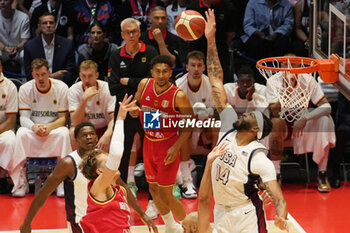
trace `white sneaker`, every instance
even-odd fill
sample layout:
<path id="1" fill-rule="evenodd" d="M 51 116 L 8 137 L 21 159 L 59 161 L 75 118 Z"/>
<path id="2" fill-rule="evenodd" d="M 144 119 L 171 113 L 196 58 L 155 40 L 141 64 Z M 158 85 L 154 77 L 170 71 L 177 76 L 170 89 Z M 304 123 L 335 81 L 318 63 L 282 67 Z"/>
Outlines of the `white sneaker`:
<path id="1" fill-rule="evenodd" d="M 165 226 L 165 230 L 164 233 L 183 233 L 184 231 L 184 230 L 181 224 L 177 223 L 173 224 L 175 225 L 169 226 Z"/>
<path id="2" fill-rule="evenodd" d="M 147 210 L 146 210 L 145 214 L 151 218 L 151 219 L 155 219 L 158 218 L 159 212 L 156 206 L 155 205 L 153 200 L 149 200 L 149 202 L 147 206 Z"/>
<path id="3" fill-rule="evenodd" d="M 192 182 L 193 181 L 187 181 L 182 185 L 181 189 L 182 187 L 182 195 L 184 198 L 191 199 L 196 199 L 197 197 L 197 193 L 195 189 L 195 187 Z"/>
<path id="4" fill-rule="evenodd" d="M 64 197 L 64 192 L 63 183 L 60 183 L 56 190 L 56 196 L 62 198 Z"/>
<path id="5" fill-rule="evenodd" d="M 12 197 L 24 197 L 29 191 L 29 186 L 27 182 L 23 184 L 18 188 L 12 192 Z"/>

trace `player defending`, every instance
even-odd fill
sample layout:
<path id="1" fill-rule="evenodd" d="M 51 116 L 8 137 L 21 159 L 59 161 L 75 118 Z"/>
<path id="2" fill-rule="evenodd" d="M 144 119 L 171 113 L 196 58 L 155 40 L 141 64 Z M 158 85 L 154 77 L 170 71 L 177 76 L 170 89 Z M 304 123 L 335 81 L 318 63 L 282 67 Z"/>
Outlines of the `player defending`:
<path id="1" fill-rule="evenodd" d="M 238 119 L 235 111 L 228 103 L 223 84 L 223 72 L 220 64 L 216 46 L 215 34 L 216 30 L 214 11 L 209 9 L 206 13 L 207 22 L 206 24 L 205 33 L 208 43 L 208 52 L 207 56 L 208 74 L 212 87 L 212 95 L 221 119 L 222 123 L 219 136 L 219 148 L 224 147 L 220 144 L 227 144 L 227 152 L 222 155 L 211 162 L 209 158 L 202 182 L 203 184 L 210 179 L 212 183 L 207 183 L 208 195 L 200 196 L 200 202 L 211 202 L 211 193 L 213 192 L 215 202 L 214 213 L 214 231 L 223 232 L 239 232 L 243 231 L 250 232 L 267 232 L 262 200 L 258 196 L 257 184 L 260 179 L 264 184 L 275 205 L 276 212 L 275 225 L 283 230 L 287 229 L 287 204 L 284 198 L 281 190 L 276 180 L 276 174 L 272 163 L 266 156 L 267 150 L 262 144 L 257 141 L 268 135 L 272 127 L 271 121 L 259 111 L 245 113 Z M 209 227 L 209 218 L 210 214 L 206 211 L 199 210 L 199 232 L 208 232 Z"/>
<path id="2" fill-rule="evenodd" d="M 166 129 L 165 128 L 155 129 L 145 129 L 145 133 L 143 149 L 144 162 L 146 178 L 149 184 L 149 189 L 152 195 L 154 202 L 160 213 L 166 225 L 165 232 L 182 232 L 183 230 L 180 224 L 176 223 L 173 217 L 172 212 L 180 222 L 185 218 L 186 214 L 181 202 L 174 197 L 172 193 L 174 183 L 179 166 L 179 151 L 184 142 L 190 137 L 191 129 L 186 129 L 178 134 L 179 126 Z M 140 82 L 135 98 L 141 109 L 140 119 L 143 125 L 143 113 L 150 111 L 155 112 L 163 117 L 172 115 L 176 118 L 167 118 L 172 121 L 179 121 L 176 115 L 191 116 L 193 115 L 192 107 L 186 94 L 168 81 L 172 75 L 172 71 L 173 63 L 170 57 L 161 55 L 154 58 L 151 63 L 151 73 L 153 78 L 149 79 L 144 79 Z M 131 112 L 132 116 L 137 116 L 138 112 Z"/>

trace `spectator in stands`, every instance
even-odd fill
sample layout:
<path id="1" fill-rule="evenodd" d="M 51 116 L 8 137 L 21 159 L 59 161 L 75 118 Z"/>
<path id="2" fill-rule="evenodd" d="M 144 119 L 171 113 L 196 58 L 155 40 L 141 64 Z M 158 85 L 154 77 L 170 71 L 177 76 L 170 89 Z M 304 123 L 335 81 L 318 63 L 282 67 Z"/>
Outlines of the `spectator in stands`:
<path id="1" fill-rule="evenodd" d="M 41 35 L 28 41 L 24 47 L 24 57 L 25 67 L 27 78 L 31 79 L 31 73 L 32 71 L 31 66 L 31 62 L 36 58 L 45 58 L 48 62 L 51 75 L 50 77 L 52 78 L 61 80 L 69 86 L 72 84 L 75 79 L 75 74 L 76 70 L 75 63 L 75 53 L 74 48 L 73 41 L 70 40 L 55 34 L 56 23 L 55 18 L 51 13 L 47 13 L 40 16 L 38 28 L 39 26 L 41 33 Z"/>
<path id="2" fill-rule="evenodd" d="M 111 55 L 109 64 L 108 79 L 109 88 L 111 95 L 117 97 L 115 109 L 115 113 L 118 113 L 119 105 L 118 101 L 122 101 L 126 93 L 129 95 L 134 95 L 137 89 L 139 82 L 145 77 L 149 76 L 151 59 L 157 55 L 157 51 L 154 47 L 145 44 L 139 40 L 141 32 L 140 31 L 140 23 L 138 20 L 131 18 L 127 18 L 121 22 L 122 37 L 125 41 L 125 45 L 121 47 Z M 125 140 L 123 156 L 121 162 L 120 169 L 121 177 L 123 181 L 127 181 L 129 158 L 135 132 L 138 132 L 143 139 L 143 130 L 138 118 L 133 118 L 128 114 L 125 120 L 125 125 L 129 126 L 124 128 Z"/>
<path id="3" fill-rule="evenodd" d="M 274 56 L 281 56 L 289 52 L 291 40 L 290 36 L 292 32 L 294 23 L 293 7 L 288 0 L 250 0 L 246 7 L 244 18 L 244 31 L 245 33 L 241 38 L 246 48 L 247 56 L 257 60 L 267 57 Z"/>
<path id="4" fill-rule="evenodd" d="M 1 65 L 5 66 L 5 63 L 12 61 L 18 64 L 15 71 L 19 73 L 21 72 L 24 73 L 23 58 L 23 49 L 24 45 L 30 37 L 30 23 L 28 15 L 20 11 L 16 10 L 11 7 L 13 0 L 4 0 L 0 2 L 0 56 L 2 56 L 3 64 Z"/>
<path id="5" fill-rule="evenodd" d="M 90 37 L 89 42 L 86 46 L 82 46 L 78 51 L 79 56 L 78 60 L 78 64 L 85 60 L 92 60 L 98 64 L 99 80 L 107 81 L 108 65 L 111 54 L 117 50 L 117 45 L 110 43 L 105 40 L 106 36 L 106 31 L 103 25 L 98 22 L 94 22 L 90 28 Z"/>
<path id="6" fill-rule="evenodd" d="M 114 116 L 115 98 L 110 95 L 108 88 L 108 83 L 104 81 L 98 80 L 98 66 L 93 60 L 85 60 L 80 65 L 80 72 L 79 74 L 81 81 L 74 84 L 68 91 L 68 98 L 69 110 L 71 118 L 71 125 L 70 132 L 73 150 L 77 149 L 78 145 L 74 138 L 74 130 L 75 126 L 84 121 L 92 123 L 95 127 L 99 140 L 96 147 L 108 153 L 110 144 L 111 137 L 113 132 Z"/>
<path id="7" fill-rule="evenodd" d="M 155 7 L 158 6 L 163 6 L 162 2 L 158 0 L 128 0 L 130 1 L 125 1 L 125 4 L 123 4 L 124 13 L 125 17 L 123 18 L 131 17 L 136 19 L 140 21 L 140 27 L 141 33 L 145 31 L 151 26 L 149 21 L 148 19 L 150 15 L 151 10 Z"/>
<path id="8" fill-rule="evenodd" d="M 196 117 L 203 120 L 213 116 L 214 102 L 211 95 L 208 95 L 212 90 L 207 76 L 203 73 L 205 69 L 205 55 L 200 51 L 190 51 L 187 56 L 187 60 L 186 69 L 188 72 L 176 80 L 176 85 L 186 93 L 194 109 L 195 115 L 199 102 L 207 115 L 205 116 L 201 115 Z M 199 150 L 199 140 L 206 150 L 204 154 L 210 153 L 207 147 L 210 148 L 216 144 L 217 138 L 217 134 L 214 128 L 209 129 L 194 129 L 191 136 L 191 139 L 181 147 L 180 154 L 180 167 L 181 179 L 179 183 L 181 184 L 182 196 L 186 198 L 197 198 L 197 192 L 192 180 L 191 171 L 196 167 L 192 159 L 190 159 L 190 155 L 203 154 L 203 150 Z"/>
<path id="9" fill-rule="evenodd" d="M 271 119 L 273 126 L 269 139 L 270 157 L 274 164 L 279 182 L 281 184 L 280 164 L 282 155 L 284 148 L 284 140 L 292 138 L 293 140 L 294 154 L 301 154 L 313 152 L 313 159 L 318 166 L 317 185 L 319 192 L 324 193 L 331 191 L 330 185 L 328 181 L 327 168 L 328 163 L 329 149 L 335 145 L 334 123 L 331 114 L 331 107 L 319 84 L 311 75 L 305 74 L 299 74 L 297 79 L 291 75 L 285 74 L 285 72 L 278 72 L 269 78 L 271 82 L 286 85 L 288 82 L 295 85 L 287 85 L 288 91 L 283 93 L 295 98 L 301 95 L 300 89 L 292 89 L 295 87 L 302 87 L 307 90 L 311 91 L 311 97 L 310 101 L 318 107 L 313 109 L 309 109 L 297 120 L 291 119 L 285 120 L 280 117 L 281 105 L 279 100 L 272 88 L 270 82 L 267 83 L 266 96 L 271 114 Z M 282 64 L 281 67 L 287 67 L 288 63 Z M 286 54 L 289 56 L 296 56 L 293 54 Z M 292 112 L 297 112 L 295 108 Z"/>
<path id="10" fill-rule="evenodd" d="M 224 83 L 231 82 L 232 78 L 232 73 L 230 72 L 229 61 L 229 55 L 228 46 L 231 42 L 234 37 L 235 31 L 237 27 L 235 19 L 236 11 L 231 1 L 229 0 L 197 0 L 189 2 L 187 9 L 192 10 L 198 11 L 205 18 L 205 13 L 209 8 L 214 10 L 216 18 L 216 37 L 217 47 L 219 55 L 221 65 L 224 71 Z M 189 51 L 197 50 L 202 51 L 205 55 L 207 52 L 207 41 L 204 35 L 202 37 L 194 41 L 191 41 L 189 47 Z"/>
<path id="11" fill-rule="evenodd" d="M 175 21 L 177 17 L 181 12 L 185 11 L 188 4 L 189 0 L 173 0 L 171 4 L 166 7 L 166 12 L 168 17 L 168 21 L 167 26 L 168 31 L 177 36 L 179 36 L 178 35 L 175 29 Z"/>
<path id="12" fill-rule="evenodd" d="M 74 12 L 73 8 L 66 1 L 62 0 L 50 0 L 44 1 L 39 6 L 34 9 L 33 14 L 31 20 L 31 28 L 35 36 L 40 36 L 40 28 L 38 28 L 39 20 L 40 16 L 46 13 L 50 13 L 55 16 L 56 26 L 56 34 L 60 36 L 65 37 L 71 40 L 74 40 L 73 34 Z"/>
<path id="13" fill-rule="evenodd" d="M 88 43 L 89 35 L 90 25 L 97 21 L 106 27 L 107 37 L 105 38 L 114 43 L 120 44 L 120 38 L 116 38 L 119 37 L 116 33 L 120 30 L 117 16 L 114 8 L 108 0 L 80 0 L 75 7 L 75 12 L 76 16 L 74 28 L 75 40 L 75 46 L 77 47 L 84 43 Z"/>
<path id="14" fill-rule="evenodd" d="M 45 59 L 39 58 L 32 61 L 32 73 L 34 80 L 29 81 L 21 86 L 19 92 L 19 99 L 20 121 L 21 127 L 17 130 L 15 148 L 14 154 L 11 158 L 13 167 L 20 167 L 16 170 L 16 179 L 13 180 L 15 186 L 12 195 L 18 197 L 23 197 L 28 191 L 28 185 L 26 178 L 24 166 L 27 157 L 36 157 L 40 158 L 51 157 L 55 157 L 62 158 L 72 151 L 69 135 L 69 131 L 67 127 L 68 107 L 67 95 L 68 89 L 67 85 L 60 81 L 55 79 L 49 78 L 50 74 L 48 62 Z M 56 191 L 57 196 L 62 197 L 64 196 L 62 184 Z"/>
<path id="15" fill-rule="evenodd" d="M 146 44 L 151 45 L 157 49 L 160 55 L 165 55 L 170 56 L 173 61 L 176 65 L 176 68 L 183 68 L 184 58 L 186 53 L 185 49 L 186 45 L 182 39 L 169 32 L 166 27 L 167 23 L 167 18 L 166 9 L 161 6 L 156 6 L 151 10 L 149 18 L 149 22 L 151 23 L 151 27 L 148 31 L 142 32 L 140 39 Z"/>
<path id="16" fill-rule="evenodd" d="M 337 124 L 336 137 L 336 147 L 333 154 L 333 176 L 331 182 L 332 187 L 337 188 L 341 187 L 340 173 L 341 169 L 340 165 L 344 160 L 344 155 L 348 144 L 350 139 L 350 103 L 348 99 L 343 95 L 339 92 L 338 99 L 337 119 L 336 124 Z"/>
<path id="17" fill-rule="evenodd" d="M 293 49 L 294 53 L 298 56 L 308 57 L 309 53 L 310 46 L 309 33 L 309 18 L 310 4 L 310 0 L 298 0 L 296 4 L 294 9 L 295 25 L 294 34 L 295 32 L 295 37 L 293 40 Z"/>
<path id="18" fill-rule="evenodd" d="M 18 104 L 17 89 L 13 82 L 8 79 L 3 75 L 2 70 L 2 61 L 0 56 L 0 91 L 2 95 L 0 102 L 0 145 L 1 149 L 0 156 L 0 170 L 3 169 L 7 170 L 10 176 L 13 177 L 16 173 L 15 171 L 16 167 L 13 167 L 11 162 L 11 156 L 13 155 L 15 142 L 15 134 L 13 130 L 15 126 L 16 122 L 16 118 L 18 110 Z M 5 176 L 0 176 L 0 180 L 6 179 Z M 3 183 L 7 186 L 7 179 Z M 7 173 L 3 172 L 0 174 L 4 175 Z M 6 189 L 7 187 L 3 187 Z"/>
<path id="19" fill-rule="evenodd" d="M 237 76 L 238 80 L 234 83 L 226 83 L 224 86 L 228 102 L 235 110 L 238 115 L 248 112 L 255 111 L 255 110 L 263 112 L 267 111 L 268 103 L 265 96 L 266 92 L 266 86 L 261 84 L 255 83 L 254 71 L 249 66 L 244 66 L 238 70 Z"/>
<path id="20" fill-rule="evenodd" d="M 13 6 L 13 8 L 21 11 L 28 15 L 29 18 L 31 18 L 31 12 L 29 12 L 30 5 L 32 4 L 32 1 L 17 0 L 13 0 L 12 8 Z"/>

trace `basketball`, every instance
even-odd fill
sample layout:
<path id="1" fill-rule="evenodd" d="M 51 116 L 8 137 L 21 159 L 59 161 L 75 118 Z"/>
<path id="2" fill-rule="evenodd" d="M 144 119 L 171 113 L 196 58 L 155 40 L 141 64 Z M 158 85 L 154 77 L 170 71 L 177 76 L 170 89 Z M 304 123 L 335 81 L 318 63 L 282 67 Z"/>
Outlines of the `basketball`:
<path id="1" fill-rule="evenodd" d="M 203 35 L 205 27 L 205 20 L 203 16 L 199 13 L 197 11 L 191 10 L 186 10 L 177 16 L 175 23 L 175 29 L 179 36 L 183 39 L 187 41 L 191 41 L 195 40 L 199 38 Z"/>

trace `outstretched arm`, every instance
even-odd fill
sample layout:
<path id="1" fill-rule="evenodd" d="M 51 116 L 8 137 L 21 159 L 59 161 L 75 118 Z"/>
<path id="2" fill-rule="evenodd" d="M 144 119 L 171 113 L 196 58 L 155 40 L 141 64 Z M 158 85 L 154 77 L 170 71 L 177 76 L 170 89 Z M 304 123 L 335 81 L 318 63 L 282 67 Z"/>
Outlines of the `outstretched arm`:
<path id="1" fill-rule="evenodd" d="M 216 41 L 215 37 L 216 29 L 214 10 L 210 9 L 206 12 L 205 12 L 207 20 L 205 28 L 205 35 L 207 39 L 208 46 L 207 53 L 207 67 L 208 75 L 212 88 L 212 96 L 219 114 L 228 106 L 228 102 L 223 84 L 223 71 L 220 62 L 216 46 Z"/>

